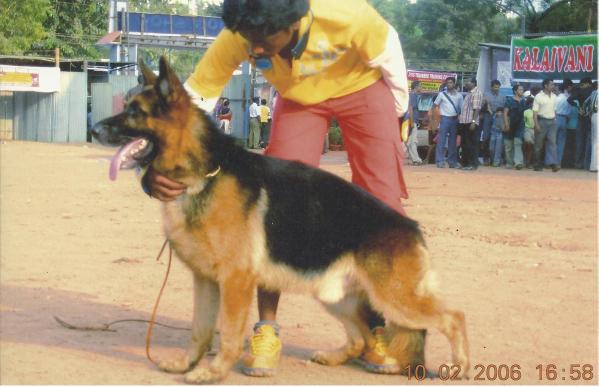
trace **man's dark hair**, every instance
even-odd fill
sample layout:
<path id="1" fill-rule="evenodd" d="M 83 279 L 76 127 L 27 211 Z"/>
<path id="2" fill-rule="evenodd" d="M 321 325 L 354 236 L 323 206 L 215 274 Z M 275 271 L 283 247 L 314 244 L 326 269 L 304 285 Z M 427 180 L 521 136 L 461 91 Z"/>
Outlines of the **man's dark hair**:
<path id="1" fill-rule="evenodd" d="M 500 81 L 499 81 L 496 79 L 495 79 L 491 81 L 491 87 L 495 86 L 499 86 L 501 85 Z"/>
<path id="2" fill-rule="evenodd" d="M 223 106 L 229 106 L 230 102 L 227 98 L 223 103 Z"/>
<path id="3" fill-rule="evenodd" d="M 260 98 L 259 97 L 255 97 L 251 100 L 254 102 L 258 104 L 260 102 Z"/>
<path id="4" fill-rule="evenodd" d="M 411 85 L 411 89 L 413 90 L 417 88 L 419 85 L 420 87 L 421 82 L 416 80 L 414 81 L 412 81 Z"/>
<path id="5" fill-rule="evenodd" d="M 224 0 L 222 7 L 222 18 L 226 27 L 233 32 L 242 31 L 247 31 L 256 33 L 262 36 L 268 36 L 287 28 L 295 22 L 301 19 L 309 10 L 309 4 L 308 0 Z"/>
<path id="6" fill-rule="evenodd" d="M 549 84 L 551 82 L 553 82 L 553 79 L 547 78 L 542 81 L 542 87 L 545 88 L 545 86 Z"/>
<path id="7" fill-rule="evenodd" d="M 477 81 L 475 77 L 472 77 L 470 80 L 470 82 L 476 86 L 477 86 Z"/>
<path id="8" fill-rule="evenodd" d="M 523 85 L 522 85 L 518 83 L 519 84 L 515 84 L 512 88 L 513 93 L 515 94 L 519 87 L 523 87 L 524 89 Z"/>
<path id="9" fill-rule="evenodd" d="M 573 81 L 571 79 L 567 78 L 566 77 L 563 81 L 562 86 L 562 90 L 564 90 L 568 87 L 573 86 Z"/>
<path id="10" fill-rule="evenodd" d="M 587 77 L 580 79 L 580 83 L 581 85 L 583 84 L 587 84 L 592 85 L 593 82 L 592 79 L 593 78 Z"/>
<path id="11" fill-rule="evenodd" d="M 261 99 L 261 105 L 266 105 L 267 102 L 266 99 Z"/>
<path id="12" fill-rule="evenodd" d="M 455 84 L 456 83 L 456 79 L 453 77 L 450 77 L 446 78 L 445 82 L 451 81 Z"/>

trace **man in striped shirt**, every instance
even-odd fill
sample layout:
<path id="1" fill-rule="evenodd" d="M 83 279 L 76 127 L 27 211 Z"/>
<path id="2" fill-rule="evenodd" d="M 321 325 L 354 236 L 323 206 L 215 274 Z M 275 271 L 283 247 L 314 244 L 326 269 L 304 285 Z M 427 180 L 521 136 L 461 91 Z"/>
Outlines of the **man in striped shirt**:
<path id="1" fill-rule="evenodd" d="M 476 78 L 472 78 L 467 81 L 465 86 L 469 91 L 464 100 L 462 109 L 459 118 L 459 128 L 462 138 L 463 161 L 464 163 L 463 170 L 476 170 L 478 166 L 478 156 L 480 133 L 479 117 L 483 98 L 483 94 L 477 86 Z"/>

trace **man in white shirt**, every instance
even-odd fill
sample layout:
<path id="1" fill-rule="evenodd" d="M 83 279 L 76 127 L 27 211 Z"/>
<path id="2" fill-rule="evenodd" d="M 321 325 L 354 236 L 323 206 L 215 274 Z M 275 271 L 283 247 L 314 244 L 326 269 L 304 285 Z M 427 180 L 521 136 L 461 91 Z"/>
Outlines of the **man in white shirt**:
<path id="1" fill-rule="evenodd" d="M 256 149 L 259 147 L 260 135 L 260 115 L 258 103 L 259 101 L 259 97 L 254 97 L 252 103 L 249 108 L 249 126 L 248 147 L 251 149 Z"/>
<path id="2" fill-rule="evenodd" d="M 457 144 L 456 146 L 458 117 L 461 111 L 463 100 L 463 96 L 455 88 L 455 79 L 452 77 L 446 79 L 447 92 L 441 91 L 436 98 L 434 104 L 440 111 L 440 119 L 439 130 L 437 138 L 436 157 L 436 164 L 438 168 L 445 168 L 445 145 L 447 140 L 447 162 L 450 168 L 456 168 L 459 166 L 457 158 Z"/>
<path id="3" fill-rule="evenodd" d="M 557 163 L 556 138 L 557 129 L 555 117 L 555 109 L 557 97 L 553 92 L 554 84 L 553 80 L 549 79 L 545 79 L 542 83 L 543 87 L 542 91 L 536 95 L 533 105 L 533 117 L 535 125 L 534 164 L 534 171 L 543 171 L 544 159 L 541 154 L 545 140 L 547 140 L 546 149 L 548 160 L 553 172 L 557 172 L 560 168 Z"/>

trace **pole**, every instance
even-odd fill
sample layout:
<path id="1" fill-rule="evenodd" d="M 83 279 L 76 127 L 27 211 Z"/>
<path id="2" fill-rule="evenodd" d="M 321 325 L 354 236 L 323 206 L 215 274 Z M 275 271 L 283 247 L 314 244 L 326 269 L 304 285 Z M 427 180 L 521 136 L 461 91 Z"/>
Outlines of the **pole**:
<path id="1" fill-rule="evenodd" d="M 56 67 L 60 67 L 59 59 L 60 55 L 60 50 L 57 46 L 54 51 L 55 57 L 55 65 Z"/>

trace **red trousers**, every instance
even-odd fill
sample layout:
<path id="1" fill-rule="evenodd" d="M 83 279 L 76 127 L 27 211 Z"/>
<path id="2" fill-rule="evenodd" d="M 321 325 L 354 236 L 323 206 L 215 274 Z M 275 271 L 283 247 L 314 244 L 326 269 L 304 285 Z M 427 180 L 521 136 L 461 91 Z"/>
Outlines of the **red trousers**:
<path id="1" fill-rule="evenodd" d="M 274 110 L 270 140 L 265 154 L 282 159 L 299 161 L 315 167 L 319 164 L 325 137 L 332 118 L 336 118 L 340 126 L 352 173 L 352 182 L 369 192 L 402 214 L 406 215 L 400 199 L 408 197 L 402 170 L 402 164 L 404 157 L 400 136 L 399 125 L 391 91 L 382 79 L 366 88 L 346 96 L 330 99 L 319 104 L 305 106 L 278 96 Z"/>

